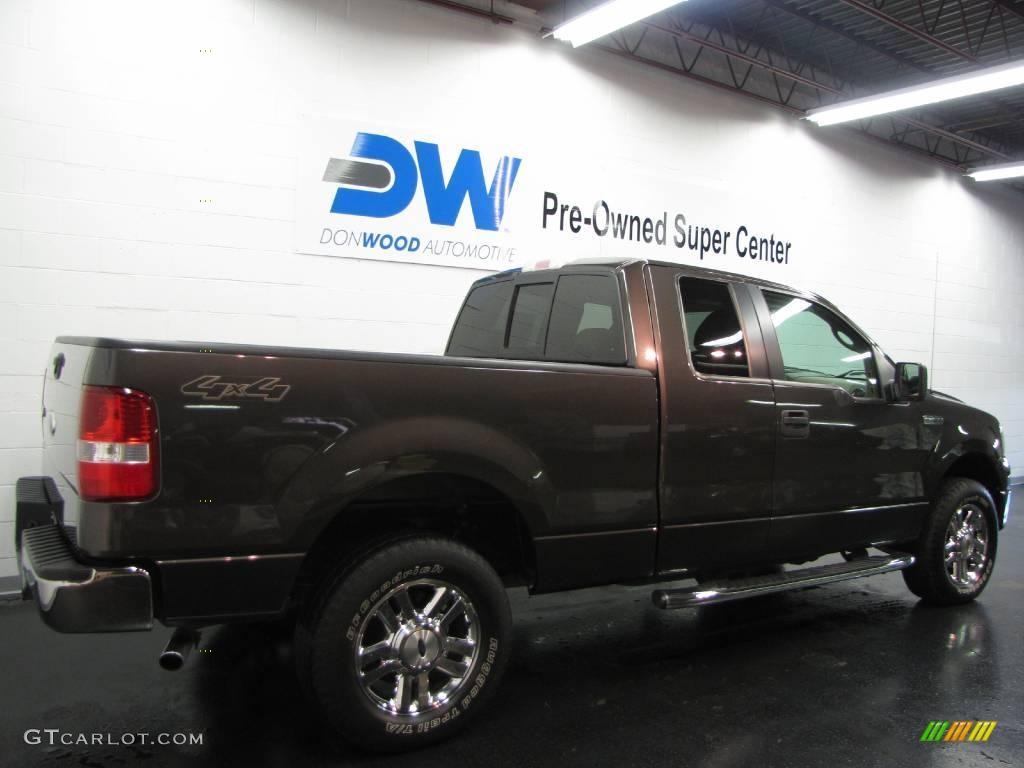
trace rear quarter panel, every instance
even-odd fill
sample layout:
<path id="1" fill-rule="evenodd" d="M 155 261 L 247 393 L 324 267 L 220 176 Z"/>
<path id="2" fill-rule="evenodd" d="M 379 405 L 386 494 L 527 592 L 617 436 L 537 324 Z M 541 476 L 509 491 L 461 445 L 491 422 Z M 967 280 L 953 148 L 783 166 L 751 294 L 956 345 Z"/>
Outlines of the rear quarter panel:
<path id="1" fill-rule="evenodd" d="M 126 386 L 150 393 L 156 400 L 161 438 L 161 491 L 154 500 L 130 504 L 95 504 L 69 500 L 79 521 L 78 545 L 91 556 L 168 559 L 306 552 L 321 530 L 353 499 L 377 484 L 412 473 L 459 472 L 490 483 L 514 501 L 532 537 L 635 529 L 656 526 L 657 408 L 656 378 L 648 372 L 630 369 L 404 356 L 307 355 L 277 350 L 213 351 L 125 346 L 93 349 L 83 378 L 89 384 Z M 289 390 L 281 398 L 253 392 L 226 394 L 196 389 L 200 377 L 215 377 L 220 384 L 245 384 L 272 377 Z"/>

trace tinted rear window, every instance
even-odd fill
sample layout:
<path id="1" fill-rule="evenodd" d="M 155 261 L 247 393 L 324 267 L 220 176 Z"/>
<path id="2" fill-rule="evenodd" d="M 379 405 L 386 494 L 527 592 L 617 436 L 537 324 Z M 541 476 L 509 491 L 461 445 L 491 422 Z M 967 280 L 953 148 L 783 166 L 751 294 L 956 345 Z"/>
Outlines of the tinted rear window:
<path id="1" fill-rule="evenodd" d="M 505 323 L 513 289 L 512 281 L 507 280 L 480 286 L 472 290 L 468 296 L 459 315 L 446 354 L 453 356 L 480 357 L 499 357 L 503 354 L 502 350 L 505 332 Z"/>
<path id="2" fill-rule="evenodd" d="M 562 275 L 558 280 L 547 338 L 546 359 L 554 361 L 620 365 L 626 362 L 624 334 L 617 282 L 612 275 L 570 275 Z"/>
<path id="3" fill-rule="evenodd" d="M 519 285 L 516 290 L 514 306 L 508 335 L 506 356 L 517 359 L 539 360 L 543 358 L 543 351 L 553 290 L 553 283 Z"/>

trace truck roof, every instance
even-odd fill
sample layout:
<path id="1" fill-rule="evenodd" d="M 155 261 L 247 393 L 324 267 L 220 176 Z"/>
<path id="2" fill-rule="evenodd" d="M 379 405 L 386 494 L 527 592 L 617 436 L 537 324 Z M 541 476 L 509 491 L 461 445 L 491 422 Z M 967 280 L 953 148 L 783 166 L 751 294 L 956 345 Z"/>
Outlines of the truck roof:
<path id="1" fill-rule="evenodd" d="M 765 288 L 782 290 L 803 295 L 838 311 L 834 304 L 827 299 L 810 291 L 748 275 L 686 264 L 681 262 L 634 257 L 628 258 L 604 257 L 576 259 L 559 266 L 532 268 L 516 268 L 483 277 L 474 282 L 475 285 L 525 272 L 561 272 L 577 268 L 598 267 L 615 271 L 620 271 L 631 265 L 640 264 L 655 266 L 681 267 L 696 276 L 703 276 L 711 278 L 726 278 L 732 281 L 751 283 Z"/>

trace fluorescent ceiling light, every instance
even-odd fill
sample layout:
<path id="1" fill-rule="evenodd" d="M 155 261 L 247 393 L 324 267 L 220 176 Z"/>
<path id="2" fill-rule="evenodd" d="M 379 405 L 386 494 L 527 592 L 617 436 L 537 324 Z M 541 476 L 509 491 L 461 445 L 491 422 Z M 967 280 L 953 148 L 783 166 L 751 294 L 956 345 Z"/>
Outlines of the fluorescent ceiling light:
<path id="1" fill-rule="evenodd" d="M 974 169 L 966 174 L 980 182 L 1000 180 L 1019 177 L 1024 177 L 1024 163 L 1019 162 L 1015 163 L 989 166 Z"/>
<path id="2" fill-rule="evenodd" d="M 558 39 L 570 42 L 574 47 L 578 47 L 628 25 L 646 18 L 678 3 L 682 0 L 609 0 L 575 17 L 554 29 L 552 35 Z"/>
<path id="3" fill-rule="evenodd" d="M 1024 60 L 1012 63 L 934 81 L 873 96 L 865 97 L 811 110 L 806 114 L 808 119 L 822 126 L 852 121 L 992 91 L 1010 87 L 1024 85 Z"/>

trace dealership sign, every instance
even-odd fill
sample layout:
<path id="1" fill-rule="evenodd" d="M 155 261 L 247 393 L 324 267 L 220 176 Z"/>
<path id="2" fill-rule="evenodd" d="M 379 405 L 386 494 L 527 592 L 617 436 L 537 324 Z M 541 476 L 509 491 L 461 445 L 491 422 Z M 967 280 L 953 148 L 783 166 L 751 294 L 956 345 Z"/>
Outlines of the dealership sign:
<path id="1" fill-rule="evenodd" d="M 296 250 L 301 253 L 497 270 L 542 261 L 558 262 L 584 256 L 637 256 L 700 263 L 722 269 L 743 270 L 737 260 L 789 265 L 793 242 L 768 228 L 760 229 L 741 221 L 728 226 L 701 223 L 693 211 L 671 211 L 657 198 L 685 199 L 686 185 L 670 177 L 653 184 L 630 180 L 593 162 L 573 163 L 563 155 L 546 158 L 537 153 L 469 140 L 443 140 L 420 132 L 310 116 L 306 121 L 297 183 Z M 696 193 L 693 208 L 708 196 Z"/>

